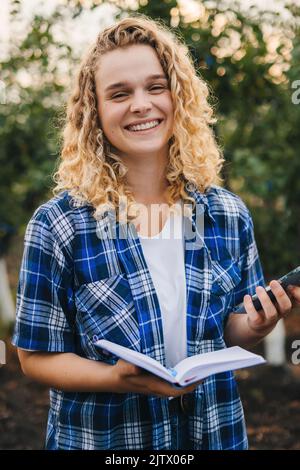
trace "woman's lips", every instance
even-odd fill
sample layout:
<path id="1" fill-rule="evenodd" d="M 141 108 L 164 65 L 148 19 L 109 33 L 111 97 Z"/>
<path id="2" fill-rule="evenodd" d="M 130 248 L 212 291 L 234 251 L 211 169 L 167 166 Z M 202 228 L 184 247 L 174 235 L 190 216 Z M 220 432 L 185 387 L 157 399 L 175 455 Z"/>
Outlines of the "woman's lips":
<path id="1" fill-rule="evenodd" d="M 132 135 L 133 134 L 138 134 L 142 135 L 150 133 L 155 131 L 160 128 L 161 125 L 164 120 L 161 120 L 159 124 L 156 126 L 151 128 L 138 131 L 130 131 L 129 129 L 123 128 Z"/>

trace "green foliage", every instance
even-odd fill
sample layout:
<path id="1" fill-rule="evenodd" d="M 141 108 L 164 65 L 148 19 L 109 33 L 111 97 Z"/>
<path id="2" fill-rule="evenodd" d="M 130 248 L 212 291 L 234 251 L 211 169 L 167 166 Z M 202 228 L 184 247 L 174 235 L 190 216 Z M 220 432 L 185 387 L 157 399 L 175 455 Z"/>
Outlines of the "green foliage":
<path id="1" fill-rule="evenodd" d="M 281 275 L 288 270 L 300 264 L 300 213 L 299 169 L 300 161 L 298 156 L 300 107 L 291 102 L 291 82 L 300 78 L 300 63 L 299 30 L 290 23 L 283 24 L 279 15 L 269 12 L 256 13 L 254 8 L 251 16 L 242 14 L 236 3 L 230 8 L 222 7 L 222 2 L 217 2 L 216 8 L 208 8 L 205 20 L 187 24 L 182 18 L 179 27 L 180 31 L 189 46 L 198 72 L 208 81 L 213 93 L 213 100 L 219 119 L 215 131 L 219 141 L 223 148 L 226 161 L 224 168 L 225 186 L 240 195 L 250 208 L 254 219 L 256 237 L 265 273 L 266 279 Z M 271 41 L 278 37 L 276 52 L 270 53 Z M 283 69 L 279 76 L 274 73 L 274 64 L 278 64 Z M 299 17 L 300 10 L 293 9 L 294 25 Z M 287 53 L 289 43 L 293 53 L 290 59 Z M 272 25 L 272 35 L 267 35 Z M 203 1 L 204 6 L 212 3 Z"/>
<path id="2" fill-rule="evenodd" d="M 36 15 L 31 22 L 29 30 L 23 38 L 15 37 L 11 45 L 8 59 L 2 61 L 0 65 L 0 78 L 5 84 L 6 101 L 0 105 L 0 163 L 1 167 L 0 180 L 0 196 L 2 203 L 0 207 L 0 223 L 14 227 L 15 231 L 22 230 L 36 207 L 50 195 L 51 176 L 58 154 L 57 128 L 56 120 L 60 114 L 65 90 L 59 69 L 59 63 L 64 60 L 72 64 L 72 56 L 70 47 L 57 41 L 54 37 L 52 30 L 54 25 L 63 18 L 63 14 L 58 9 L 49 19 Z M 14 2 L 14 7 L 11 13 L 12 28 L 19 22 L 19 2 Z"/>
<path id="3" fill-rule="evenodd" d="M 257 242 L 267 279 L 280 275 L 300 263 L 300 181 L 298 177 L 300 171 L 299 146 L 300 106 L 292 102 L 293 82 L 300 79 L 300 40 L 299 27 L 300 9 L 293 5 L 289 6 L 293 22 L 283 21 L 278 14 L 251 9 L 251 14 L 241 13 L 238 3 L 202 1 L 202 17 L 190 22 L 183 14 L 175 0 L 153 1 L 140 0 L 138 12 L 157 18 L 172 26 L 188 45 L 198 73 L 206 79 L 212 91 L 211 102 L 217 111 L 218 123 L 214 129 L 225 156 L 224 176 L 226 187 L 241 196 L 253 214 Z M 53 120 L 61 112 L 65 98 L 66 84 L 62 82 L 59 64 L 65 61 L 71 75 L 75 52 L 55 38 L 53 27 L 63 21 L 65 14 L 76 19 L 86 8 L 97 9 L 100 2 L 72 0 L 58 7 L 50 17 L 34 16 L 28 34 L 20 41 L 17 37 L 12 45 L 9 58 L 0 64 L 0 77 L 7 85 L 8 102 L 0 107 L 0 164 L 2 169 L 0 179 L 0 195 L 2 202 L 0 209 L 0 222 L 6 222 L 22 228 L 37 205 L 50 196 L 51 176 L 59 152 L 58 133 Z M 116 20 L 131 13 L 130 6 L 123 1 L 113 2 L 119 6 Z M 19 20 L 19 1 L 13 2 L 12 25 Z M 32 78 L 29 84 L 22 84 L 21 75 L 24 71 Z M 276 47 L 271 45 L 277 39 Z"/>

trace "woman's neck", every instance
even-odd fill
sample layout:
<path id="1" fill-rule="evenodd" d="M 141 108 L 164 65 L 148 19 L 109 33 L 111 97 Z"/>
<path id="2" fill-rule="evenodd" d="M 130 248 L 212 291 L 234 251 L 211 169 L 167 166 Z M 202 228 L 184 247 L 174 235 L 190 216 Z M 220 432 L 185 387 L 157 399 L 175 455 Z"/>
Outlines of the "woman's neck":
<path id="1" fill-rule="evenodd" d="M 167 198 L 166 196 L 169 184 L 165 176 L 165 165 L 156 160 L 146 165 L 128 165 L 127 181 L 137 202 L 147 205 L 152 204 L 167 203 Z"/>

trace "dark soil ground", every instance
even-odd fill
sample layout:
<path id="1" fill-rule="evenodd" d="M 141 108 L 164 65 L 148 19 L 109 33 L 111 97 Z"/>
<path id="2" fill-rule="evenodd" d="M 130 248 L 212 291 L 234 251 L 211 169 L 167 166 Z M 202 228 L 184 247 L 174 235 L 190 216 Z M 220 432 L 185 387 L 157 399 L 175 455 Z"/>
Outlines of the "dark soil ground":
<path id="1" fill-rule="evenodd" d="M 300 365 L 293 365 L 289 362 L 286 367 L 259 366 L 242 370 L 236 374 L 245 411 L 249 439 L 250 449 L 300 449 Z M 10 346 L 7 339 L 7 364 L 0 369 L 0 449 L 42 449 L 44 443 L 48 404 L 48 390 L 44 387 L 31 381 L 22 374 L 14 348 Z M 293 339 L 300 339 L 300 316 L 298 315 L 286 322 L 289 334 L 286 343 L 286 349 L 288 360 L 291 356 L 293 351 L 292 346 Z M 263 348 L 260 344 L 254 351 L 258 353 L 263 353 Z"/>

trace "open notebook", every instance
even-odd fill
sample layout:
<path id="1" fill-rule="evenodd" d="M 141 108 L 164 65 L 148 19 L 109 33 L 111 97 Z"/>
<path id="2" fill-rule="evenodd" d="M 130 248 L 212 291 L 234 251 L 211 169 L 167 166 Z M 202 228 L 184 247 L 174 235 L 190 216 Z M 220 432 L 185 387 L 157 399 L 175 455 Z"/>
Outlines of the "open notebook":
<path id="1" fill-rule="evenodd" d="M 118 357 L 127 361 L 148 371 L 177 386 L 186 386 L 205 378 L 213 374 L 231 370 L 239 369 L 260 364 L 266 363 L 265 359 L 261 356 L 257 355 L 238 346 L 231 347 L 220 350 L 197 355 L 189 357 L 181 361 L 173 368 L 167 368 L 154 359 L 143 354 L 106 340 L 96 340 L 94 344 L 98 347 L 113 354 Z"/>

